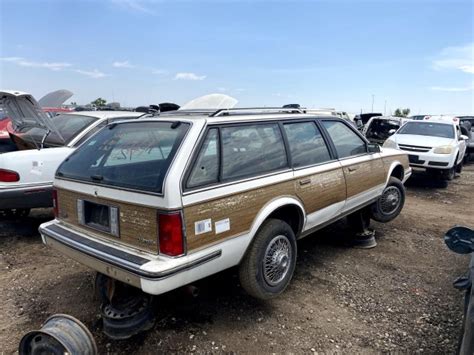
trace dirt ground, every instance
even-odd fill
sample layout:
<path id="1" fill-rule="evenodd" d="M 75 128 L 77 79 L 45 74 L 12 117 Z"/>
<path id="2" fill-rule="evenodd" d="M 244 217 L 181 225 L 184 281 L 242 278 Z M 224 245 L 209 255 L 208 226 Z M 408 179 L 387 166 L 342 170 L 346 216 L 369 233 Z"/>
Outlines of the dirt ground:
<path id="1" fill-rule="evenodd" d="M 455 224 L 462 224 L 474 228 L 474 164 L 470 164 L 449 186 L 433 182 L 423 174 L 416 175 L 408 182 L 405 208 L 396 220 L 386 225 L 374 223 L 378 246 L 370 250 L 353 249 L 346 246 L 347 227 L 344 222 L 339 222 L 298 243 L 298 262 L 292 283 L 284 294 L 275 300 L 267 302 L 257 301 L 246 295 L 239 285 L 236 270 L 232 269 L 198 282 L 200 295 L 193 299 L 180 290 L 158 297 L 157 322 L 152 330 L 127 341 L 111 341 L 102 334 L 98 300 L 93 299 L 93 272 L 43 246 L 37 231 L 38 225 L 52 217 L 50 210 L 38 210 L 26 219 L 0 223 L 0 353 L 14 353 L 24 332 L 39 328 L 46 318 L 55 313 L 69 313 L 85 323 L 94 335 L 101 353 L 202 352 L 287 353 L 330 352 L 355 352 L 374 353 L 392 351 L 434 353 L 451 353 L 455 351 L 460 331 L 462 310 L 462 294 L 452 287 L 452 281 L 467 270 L 468 257 L 456 255 L 448 250 L 443 241 L 444 232 Z"/>

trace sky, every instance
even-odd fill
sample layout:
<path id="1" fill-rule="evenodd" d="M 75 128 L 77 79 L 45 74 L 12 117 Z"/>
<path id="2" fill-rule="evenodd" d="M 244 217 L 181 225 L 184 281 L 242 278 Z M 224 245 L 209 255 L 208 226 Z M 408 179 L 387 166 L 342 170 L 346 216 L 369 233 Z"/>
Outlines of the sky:
<path id="1" fill-rule="evenodd" d="M 0 0 L 0 88 L 26 91 L 38 98 L 51 91 L 65 88 L 75 93 L 71 100 L 83 105 L 99 97 L 129 106 L 168 102 L 182 104 L 198 96 L 217 92 L 230 95 L 239 100 L 238 106 L 279 106 L 290 103 L 298 103 L 306 107 L 330 107 L 354 113 L 373 111 L 388 114 L 399 107 L 411 109 L 412 114 L 474 114 L 474 0 L 370 0 L 273 1 L 253 0 L 186 0 L 95 0 Z"/>

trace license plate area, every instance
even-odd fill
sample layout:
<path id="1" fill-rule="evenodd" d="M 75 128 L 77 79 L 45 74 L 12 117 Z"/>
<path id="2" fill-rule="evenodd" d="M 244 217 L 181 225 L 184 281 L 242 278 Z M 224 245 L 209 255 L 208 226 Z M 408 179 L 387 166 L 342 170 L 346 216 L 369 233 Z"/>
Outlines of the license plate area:
<path id="1" fill-rule="evenodd" d="M 415 164 L 422 164 L 426 161 L 423 160 L 421 160 L 420 161 L 419 156 L 415 155 L 409 155 L 409 162 Z"/>
<path id="2" fill-rule="evenodd" d="M 116 207 L 79 199 L 77 202 L 78 219 L 80 224 L 96 230 L 110 234 L 119 238 L 119 209 Z"/>

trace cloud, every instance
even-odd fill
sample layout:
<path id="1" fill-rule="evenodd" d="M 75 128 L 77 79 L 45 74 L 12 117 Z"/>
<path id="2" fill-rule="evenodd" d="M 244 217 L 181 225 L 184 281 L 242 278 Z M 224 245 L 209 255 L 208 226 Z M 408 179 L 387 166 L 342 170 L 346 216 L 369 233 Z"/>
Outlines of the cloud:
<path id="1" fill-rule="evenodd" d="M 144 4 L 145 2 L 146 1 L 134 0 L 111 0 L 111 3 L 118 6 L 124 10 L 128 11 L 132 11 L 146 14 L 151 15 L 155 15 L 156 13 L 154 10 Z M 153 4 L 155 2 L 151 1 L 146 2 L 149 3 Z"/>
<path id="2" fill-rule="evenodd" d="M 135 66 L 131 64 L 127 59 L 126 61 L 119 62 L 121 61 L 116 61 L 112 63 L 112 66 L 116 68 L 135 68 Z"/>
<path id="3" fill-rule="evenodd" d="M 437 57 L 433 62 L 432 65 L 435 70 L 458 70 L 467 73 L 474 74 L 474 42 L 463 46 L 452 47 L 448 47 L 442 50 Z"/>
<path id="4" fill-rule="evenodd" d="M 94 69 L 93 71 L 89 71 L 77 69 L 74 71 L 80 74 L 96 79 L 102 78 L 108 76 L 108 75 L 104 73 L 99 71 L 100 70 Z"/>
<path id="5" fill-rule="evenodd" d="M 455 92 L 465 92 L 474 90 L 474 85 L 470 85 L 472 86 L 462 87 L 444 87 L 436 86 L 429 88 L 434 91 Z"/>
<path id="6" fill-rule="evenodd" d="M 72 64 L 64 62 L 40 62 L 30 61 L 25 59 L 21 57 L 4 57 L 0 59 L 3 61 L 14 63 L 20 66 L 26 67 L 43 68 L 48 69 L 54 71 L 59 71 L 68 68 L 72 66 Z"/>
<path id="7" fill-rule="evenodd" d="M 195 80 L 193 81 L 199 80 L 203 80 L 207 77 L 204 75 L 198 75 L 194 73 L 190 72 L 181 72 L 176 74 L 174 79 L 177 80 Z"/>

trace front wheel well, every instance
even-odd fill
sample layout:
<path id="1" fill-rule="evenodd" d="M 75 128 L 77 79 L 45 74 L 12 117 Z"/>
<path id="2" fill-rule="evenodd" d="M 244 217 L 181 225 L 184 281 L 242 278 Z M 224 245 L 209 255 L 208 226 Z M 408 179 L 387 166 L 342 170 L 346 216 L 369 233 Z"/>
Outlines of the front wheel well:
<path id="1" fill-rule="evenodd" d="M 390 176 L 397 178 L 398 180 L 403 181 L 405 173 L 404 170 L 403 166 L 399 165 L 397 165 L 392 171 Z"/>
<path id="2" fill-rule="evenodd" d="M 294 233 L 297 237 L 301 231 L 303 226 L 304 218 L 303 213 L 299 207 L 295 205 L 284 205 L 286 206 L 279 207 L 268 216 L 267 219 L 273 218 L 274 219 L 279 219 L 289 224 Z"/>

